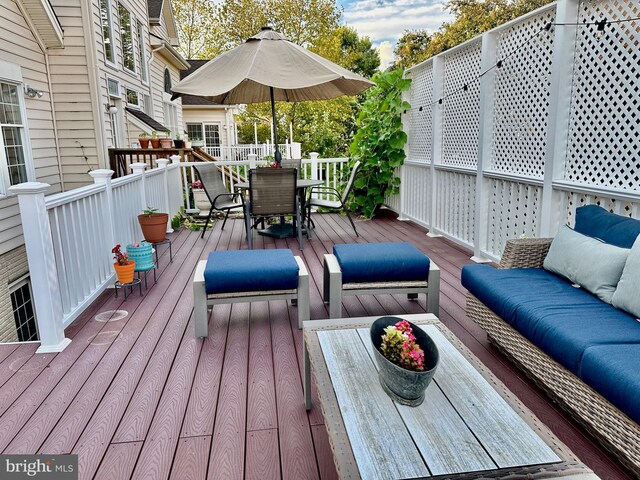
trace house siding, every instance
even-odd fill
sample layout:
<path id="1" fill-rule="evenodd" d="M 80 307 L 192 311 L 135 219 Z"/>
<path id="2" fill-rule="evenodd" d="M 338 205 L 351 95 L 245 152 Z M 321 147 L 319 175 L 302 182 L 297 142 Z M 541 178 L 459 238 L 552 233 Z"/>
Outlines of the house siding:
<path id="1" fill-rule="evenodd" d="M 0 256 L 0 342 L 14 342 L 19 340 L 17 333 L 10 295 L 9 284 L 23 277 L 28 271 L 28 265 L 26 251 L 23 245 L 10 251 Z"/>

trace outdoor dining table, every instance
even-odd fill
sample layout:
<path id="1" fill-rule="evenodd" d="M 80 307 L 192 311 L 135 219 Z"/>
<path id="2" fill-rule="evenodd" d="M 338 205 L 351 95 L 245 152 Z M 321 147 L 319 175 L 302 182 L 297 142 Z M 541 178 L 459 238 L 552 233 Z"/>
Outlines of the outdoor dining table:
<path id="1" fill-rule="evenodd" d="M 301 210 L 301 220 L 303 229 L 307 228 L 306 225 L 306 193 L 308 188 L 319 186 L 324 184 L 324 180 L 302 179 L 298 179 L 296 183 L 296 189 L 298 193 L 299 203 L 299 207 Z M 287 238 L 294 235 L 292 224 L 281 223 L 280 224 L 271 226 L 263 230 L 258 231 L 259 234 L 269 236 L 275 238 Z M 248 190 L 250 186 L 248 182 L 239 182 L 234 185 L 239 190 Z"/>

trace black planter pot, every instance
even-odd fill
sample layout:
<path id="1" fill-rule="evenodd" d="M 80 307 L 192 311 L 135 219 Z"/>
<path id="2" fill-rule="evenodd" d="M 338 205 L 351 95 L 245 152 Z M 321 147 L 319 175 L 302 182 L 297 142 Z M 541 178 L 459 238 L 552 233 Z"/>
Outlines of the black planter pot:
<path id="1" fill-rule="evenodd" d="M 411 406 L 418 406 L 424 401 L 425 391 L 434 376 L 439 360 L 439 353 L 436 345 L 431 338 L 420 328 L 410 322 L 417 343 L 424 352 L 425 360 L 425 371 L 419 372 L 405 369 L 391 362 L 379 351 L 384 333 L 385 328 L 392 325 L 404 319 L 394 317 L 381 317 L 372 324 L 370 330 L 371 340 L 374 347 L 374 355 L 379 368 L 379 380 L 386 393 L 395 401 L 401 404 Z"/>

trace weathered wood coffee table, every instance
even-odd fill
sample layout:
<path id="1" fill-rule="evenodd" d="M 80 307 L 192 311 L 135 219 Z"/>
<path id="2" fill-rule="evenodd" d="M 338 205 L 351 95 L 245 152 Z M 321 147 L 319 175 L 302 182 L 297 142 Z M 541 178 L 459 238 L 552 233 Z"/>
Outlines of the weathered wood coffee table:
<path id="1" fill-rule="evenodd" d="M 533 478 L 598 479 L 596 475 L 587 468 L 488 371 L 432 314 L 401 316 L 423 327 L 439 347 L 440 363 L 433 382 L 427 389 L 424 404 L 414 408 L 396 404 L 385 394 L 379 383 L 369 335 L 369 326 L 377 317 L 320 321 L 304 322 L 305 360 L 305 398 L 307 409 L 311 408 L 310 371 L 312 367 L 339 478 L 394 479 L 423 477 L 472 479 L 489 478 Z"/>

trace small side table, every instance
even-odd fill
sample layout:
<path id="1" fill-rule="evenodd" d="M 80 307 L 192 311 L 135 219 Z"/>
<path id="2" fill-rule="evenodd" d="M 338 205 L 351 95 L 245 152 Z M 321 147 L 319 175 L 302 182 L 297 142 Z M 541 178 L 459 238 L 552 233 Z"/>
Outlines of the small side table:
<path id="1" fill-rule="evenodd" d="M 156 266 L 159 265 L 159 258 L 158 249 L 156 248 L 158 245 L 169 244 L 170 260 L 170 264 L 172 261 L 172 243 L 171 239 L 167 238 L 161 242 L 153 243 L 152 244 L 155 250 L 156 260 Z M 155 272 L 154 270 L 154 274 L 155 276 Z"/>
<path id="2" fill-rule="evenodd" d="M 132 294 L 134 286 L 139 286 L 140 296 L 142 296 L 142 286 L 140 278 L 134 278 L 133 282 L 122 284 L 117 280 L 114 285 L 115 289 L 115 295 L 118 299 L 118 289 L 122 287 L 124 294 L 124 299 L 127 300 L 127 288 L 129 288 Z"/>

